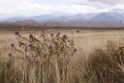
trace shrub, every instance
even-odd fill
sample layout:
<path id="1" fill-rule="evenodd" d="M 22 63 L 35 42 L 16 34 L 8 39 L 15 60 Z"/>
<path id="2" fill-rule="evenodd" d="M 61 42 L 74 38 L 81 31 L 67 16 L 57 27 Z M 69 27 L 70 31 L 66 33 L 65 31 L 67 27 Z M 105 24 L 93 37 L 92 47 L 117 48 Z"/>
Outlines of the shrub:
<path id="1" fill-rule="evenodd" d="M 33 82 L 36 82 L 37 83 L 42 81 L 44 83 L 44 82 L 51 83 L 55 81 L 58 83 L 62 82 L 62 81 L 64 82 L 68 73 L 69 69 L 69 64 L 71 61 L 72 56 L 74 55 L 77 50 L 74 46 L 75 45 L 73 41 L 74 40 L 68 39 L 70 38 L 65 35 L 61 36 L 60 33 L 56 34 L 56 35 L 52 33 L 50 36 L 47 36 L 44 31 L 42 31 L 40 36 L 37 38 L 32 34 L 29 35 L 29 38 L 28 38 L 21 36 L 19 32 L 15 32 L 16 37 L 18 41 L 18 45 L 16 44 L 11 44 L 12 52 L 14 53 L 9 53 L 9 57 L 13 58 L 14 59 L 20 59 L 24 60 L 25 63 L 27 63 L 27 67 L 23 69 L 27 69 L 25 71 L 25 73 L 27 76 L 25 79 L 29 79 L 31 75 L 29 73 L 31 73 L 31 70 L 34 74 L 34 78 L 38 78 Z M 14 52 L 17 52 L 21 54 L 23 56 L 16 56 L 15 57 Z M 28 75 L 26 73 L 29 72 L 28 74 Z M 55 75 L 53 74 L 54 72 L 55 74 Z M 32 81 L 27 81 L 30 82 Z M 32 70 L 33 69 L 35 70 Z"/>
<path id="2" fill-rule="evenodd" d="M 87 70 L 87 76 L 86 74 L 87 81 L 88 79 L 90 83 L 124 83 L 124 71 L 123 73 L 122 69 L 120 69 L 119 65 L 121 65 L 124 63 L 121 61 L 121 64 L 120 62 L 121 58 L 115 58 L 115 56 L 120 56 L 120 54 L 118 54 L 118 48 L 117 50 L 113 43 L 109 41 L 107 47 L 107 49 L 106 50 L 100 49 L 95 50 L 93 54 L 92 52 L 91 55 L 89 56 L 91 56 L 88 61 L 89 66 L 87 68 L 88 72 Z M 120 48 L 119 49 L 120 51 Z"/>

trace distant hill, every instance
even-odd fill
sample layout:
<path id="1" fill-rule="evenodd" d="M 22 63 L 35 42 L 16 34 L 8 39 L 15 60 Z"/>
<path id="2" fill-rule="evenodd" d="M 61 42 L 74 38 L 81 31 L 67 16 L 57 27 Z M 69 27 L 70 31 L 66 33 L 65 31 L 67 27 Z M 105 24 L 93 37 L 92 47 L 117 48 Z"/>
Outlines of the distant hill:
<path id="1" fill-rule="evenodd" d="M 110 12 L 106 13 L 104 12 L 102 13 L 96 13 L 98 14 L 92 13 L 88 14 L 84 14 L 70 15 L 72 16 L 66 15 L 57 15 L 51 14 L 38 16 L 28 17 L 15 17 L 7 19 L 1 19 L 0 21 L 4 22 L 2 21 L 13 22 L 18 21 L 31 20 L 29 19 L 34 20 L 39 22 L 54 21 L 61 21 L 70 22 L 74 21 L 72 22 L 81 21 L 89 21 L 87 20 L 92 21 L 109 21 L 116 22 L 122 20 L 124 21 L 124 15 L 116 12 Z"/>
<path id="2" fill-rule="evenodd" d="M 95 21 L 117 21 L 119 20 L 115 17 L 109 14 L 105 13 L 100 13 L 102 14 L 99 14 L 96 16 L 92 18 L 90 18 L 90 20 Z"/>
<path id="3" fill-rule="evenodd" d="M 114 12 L 110 12 L 106 13 L 104 12 L 102 13 L 96 13 L 98 14 L 92 13 L 88 14 L 84 14 L 70 15 L 72 16 L 66 15 L 57 15 L 51 14 L 38 16 L 28 17 L 15 17 L 7 19 L 2 19 L 0 20 L 1 22 L 0 24 L 15 25 L 21 25 L 36 26 L 75 26 L 90 27 L 120 27 L 124 26 L 124 15 L 120 13 Z"/>

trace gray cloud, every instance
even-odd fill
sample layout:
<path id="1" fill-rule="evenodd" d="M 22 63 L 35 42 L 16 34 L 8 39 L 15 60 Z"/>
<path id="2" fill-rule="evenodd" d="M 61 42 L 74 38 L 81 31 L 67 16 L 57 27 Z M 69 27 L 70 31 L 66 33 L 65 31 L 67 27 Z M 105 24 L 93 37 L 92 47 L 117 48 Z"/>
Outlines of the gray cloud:
<path id="1" fill-rule="evenodd" d="M 109 12 L 110 10 L 115 11 L 123 11 L 124 9 L 124 1 L 122 0 L 118 0 L 117 4 L 115 1 L 111 0 L 110 1 L 106 0 L 93 0 L 95 1 L 91 0 L 67 0 L 72 4 L 66 4 L 56 5 L 58 6 L 54 5 L 45 4 L 33 3 L 37 0 L 0 0 L 0 18 L 3 17 L 3 18 L 5 17 L 22 16 L 32 16 L 48 14 L 54 13 L 55 14 L 59 13 L 60 14 L 66 14 L 64 15 L 69 14 L 67 15 L 79 14 L 94 13 L 105 12 Z M 112 5 L 115 4 L 117 5 Z M 79 4 L 81 5 L 78 5 Z"/>
<path id="2" fill-rule="evenodd" d="M 124 5 L 124 0 L 67 0 L 69 1 L 76 4 L 84 4 L 88 3 L 93 4 L 100 3 L 106 5 L 118 5 L 119 4 Z"/>
<path id="3" fill-rule="evenodd" d="M 73 4 L 79 5 L 83 5 L 91 7 L 97 9 L 97 11 L 105 12 L 114 11 L 116 12 L 117 9 L 117 12 L 124 12 L 124 0 L 66 0 Z"/>
<path id="4" fill-rule="evenodd" d="M 90 2 L 97 2 L 109 5 L 115 5 L 120 4 L 124 4 L 124 0 L 87 0 Z"/>

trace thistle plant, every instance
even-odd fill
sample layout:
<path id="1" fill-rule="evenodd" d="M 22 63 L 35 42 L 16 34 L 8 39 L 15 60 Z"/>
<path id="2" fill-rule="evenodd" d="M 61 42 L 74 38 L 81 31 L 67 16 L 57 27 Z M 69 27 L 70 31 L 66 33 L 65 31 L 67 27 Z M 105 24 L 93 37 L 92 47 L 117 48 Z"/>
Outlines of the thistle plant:
<path id="1" fill-rule="evenodd" d="M 67 74 L 67 71 L 64 70 L 68 70 L 68 65 L 71 60 L 71 57 L 75 54 L 77 50 L 74 45 L 75 45 L 72 39 L 71 39 L 66 35 L 61 36 L 60 32 L 59 34 L 58 32 L 56 35 L 52 33 L 48 36 L 44 31 L 41 31 L 41 33 L 39 37 L 37 38 L 32 34 L 29 35 L 29 38 L 23 37 L 18 31 L 16 32 L 15 33 L 16 37 L 18 41 L 18 45 L 14 44 L 11 44 L 12 52 L 13 50 L 18 52 L 22 54 L 24 56 L 18 56 L 14 57 L 14 53 L 9 53 L 8 56 L 12 57 L 15 59 L 17 59 L 18 58 L 29 62 L 29 64 L 35 64 L 39 66 L 37 67 L 40 67 L 42 71 L 42 80 L 44 83 L 45 77 L 44 79 L 45 73 L 44 75 L 45 70 L 49 70 L 49 67 L 47 66 L 54 65 L 57 81 L 57 83 L 61 83 L 59 82 L 63 80 L 67 77 L 63 77 Z"/>

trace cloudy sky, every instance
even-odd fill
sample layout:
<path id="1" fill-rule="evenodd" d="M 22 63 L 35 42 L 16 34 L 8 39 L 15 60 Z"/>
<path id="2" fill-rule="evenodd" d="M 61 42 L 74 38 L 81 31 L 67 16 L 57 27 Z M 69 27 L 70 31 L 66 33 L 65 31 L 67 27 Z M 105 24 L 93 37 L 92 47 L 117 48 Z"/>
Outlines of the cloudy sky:
<path id="1" fill-rule="evenodd" d="M 0 16 L 1 20 L 3 18 L 15 17 L 22 16 L 27 16 L 25 17 L 32 16 L 40 15 L 51 14 L 61 14 L 59 15 L 63 14 L 66 15 L 83 14 L 92 13 L 107 12 L 111 11 L 122 12 L 124 11 L 124 0 L 0 0 Z"/>

